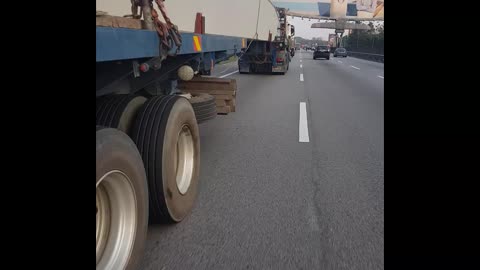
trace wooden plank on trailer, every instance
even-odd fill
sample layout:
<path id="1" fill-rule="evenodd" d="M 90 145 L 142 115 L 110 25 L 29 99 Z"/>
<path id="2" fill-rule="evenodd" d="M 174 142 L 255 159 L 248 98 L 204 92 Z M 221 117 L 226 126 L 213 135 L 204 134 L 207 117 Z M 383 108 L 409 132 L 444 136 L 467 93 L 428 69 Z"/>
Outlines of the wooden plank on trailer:
<path id="1" fill-rule="evenodd" d="M 185 90 L 181 92 L 184 94 L 197 94 L 204 93 L 212 95 L 217 100 L 231 100 L 235 98 L 235 97 L 231 95 L 219 94 L 212 94 L 204 91 L 200 92 L 189 92 L 189 90 Z"/>
<path id="2" fill-rule="evenodd" d="M 215 82 L 229 84 L 230 84 L 237 80 L 235 79 L 226 78 L 208 77 L 202 77 L 198 76 L 193 78 L 189 81 L 186 82 Z"/>
<path id="3" fill-rule="evenodd" d="M 227 105 L 232 106 L 236 106 L 236 99 L 234 98 L 232 99 L 227 101 Z"/>
<path id="4" fill-rule="evenodd" d="M 144 21 L 142 20 L 137 19 L 120 17 L 112 16 L 104 15 L 106 16 L 96 16 L 96 26 L 109 27 L 118 28 L 139 29 L 145 29 Z"/>
<path id="5" fill-rule="evenodd" d="M 220 106 L 222 107 L 217 107 L 217 114 L 229 114 L 227 113 L 231 112 L 230 107 L 228 106 Z"/>
<path id="6" fill-rule="evenodd" d="M 188 90 L 192 89 L 197 90 L 214 90 L 231 91 L 235 91 L 236 89 L 229 84 L 225 84 L 209 83 L 208 84 L 204 83 L 179 83 L 177 87 L 179 89 L 184 90 Z"/>
<path id="7" fill-rule="evenodd" d="M 231 83 L 234 90 L 237 90 L 237 86 L 236 79 L 232 79 L 232 82 Z"/>
<path id="8" fill-rule="evenodd" d="M 206 93 L 212 95 L 228 95 L 232 96 L 236 95 L 236 91 L 228 90 L 211 90 L 193 89 L 183 89 L 179 87 L 182 91 L 182 92 L 197 93 Z"/>
<path id="9" fill-rule="evenodd" d="M 236 102 L 234 97 L 232 100 L 227 100 L 225 101 L 227 106 L 229 106 L 231 108 L 231 112 L 235 112 L 236 110 Z"/>
<path id="10" fill-rule="evenodd" d="M 214 96 L 216 100 L 232 100 L 234 97 L 230 95 L 212 95 Z"/>
<path id="11" fill-rule="evenodd" d="M 218 99 L 215 100 L 216 106 L 227 106 L 227 101 L 222 99 L 223 100 L 216 100 Z"/>
<path id="12" fill-rule="evenodd" d="M 197 79 L 193 79 L 189 81 L 180 81 L 177 86 L 180 89 L 187 89 L 208 90 L 228 90 L 233 91 L 237 90 L 236 80 L 232 79 L 207 78 L 201 78 Z"/>

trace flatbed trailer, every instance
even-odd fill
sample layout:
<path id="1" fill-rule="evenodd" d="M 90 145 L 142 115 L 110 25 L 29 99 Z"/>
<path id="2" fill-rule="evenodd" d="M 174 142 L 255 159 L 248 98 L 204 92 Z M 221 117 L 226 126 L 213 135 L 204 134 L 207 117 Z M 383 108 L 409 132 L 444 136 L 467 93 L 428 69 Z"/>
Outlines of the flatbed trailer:
<path id="1" fill-rule="evenodd" d="M 208 114 L 216 114 L 214 100 L 192 103 L 178 94 L 177 83 L 181 76 L 178 72 L 183 66 L 192 73 L 209 75 L 216 63 L 240 52 L 244 38 L 205 34 L 181 33 L 182 45 L 175 56 L 161 60 L 159 48 L 160 40 L 157 32 L 149 30 L 103 27 L 96 27 L 97 158 L 97 269 L 135 269 L 142 255 L 148 223 L 179 222 L 185 217 L 193 206 L 196 195 L 199 175 L 200 153 L 197 111 L 203 111 Z M 168 53 L 175 53 L 174 49 Z"/>
<path id="2" fill-rule="evenodd" d="M 181 33 L 182 45 L 175 57 L 171 57 L 161 61 L 159 69 L 150 69 L 146 72 L 141 72 L 141 65 L 153 61 L 160 56 L 159 47 L 159 38 L 157 32 L 149 30 L 144 30 L 120 28 L 96 27 L 96 61 L 97 65 L 96 86 L 96 95 L 100 96 L 113 93 L 134 93 L 163 78 L 165 79 L 177 80 L 176 76 L 169 76 L 171 72 L 183 65 L 188 64 L 195 68 L 194 72 L 205 75 L 210 74 L 215 64 L 241 52 L 242 47 L 246 44 L 246 38 L 206 34 Z M 125 87 L 119 87 L 118 78 L 122 78 Z M 168 53 L 174 53 L 173 49 Z"/>
<path id="3" fill-rule="evenodd" d="M 176 20 L 181 22 L 180 31 L 166 15 L 166 9 L 162 0 L 155 0 L 165 21 L 161 22 L 155 18 L 151 1 L 137 0 L 132 1 L 132 18 L 121 17 L 127 7 L 127 1 L 97 0 L 97 7 L 111 9 L 113 16 L 97 11 L 96 40 L 96 270 L 136 269 L 142 258 L 149 223 L 177 223 L 187 217 L 195 202 L 199 183 L 200 155 L 200 138 L 198 124 L 217 115 L 215 97 L 192 91 L 196 96 L 190 98 L 178 88 L 178 81 L 187 81 L 202 75 L 210 75 L 215 64 L 234 55 L 241 55 L 243 49 L 247 47 L 251 31 L 237 26 L 230 28 L 218 24 L 209 24 L 213 33 L 205 32 L 205 16 L 200 12 L 191 18 L 196 8 L 209 14 L 215 14 L 212 9 L 221 6 L 226 8 L 231 6 L 222 0 L 189 0 L 182 4 L 177 1 L 167 1 L 174 10 Z M 267 33 L 276 31 L 276 13 L 270 1 L 245 0 L 235 4 L 247 14 L 258 16 L 257 20 L 261 23 L 256 32 L 261 34 L 257 41 L 267 40 Z M 237 90 L 235 80 L 207 78 L 200 78 L 202 87 L 221 87 L 222 91 Z M 137 4 L 141 6 L 143 19 L 136 17 L 134 10 Z M 249 8 L 251 6 L 262 8 L 262 12 Z M 236 36 L 221 34 L 231 32 Z M 207 19 L 218 20 L 210 15 Z M 252 27 L 256 23 L 248 21 Z"/>

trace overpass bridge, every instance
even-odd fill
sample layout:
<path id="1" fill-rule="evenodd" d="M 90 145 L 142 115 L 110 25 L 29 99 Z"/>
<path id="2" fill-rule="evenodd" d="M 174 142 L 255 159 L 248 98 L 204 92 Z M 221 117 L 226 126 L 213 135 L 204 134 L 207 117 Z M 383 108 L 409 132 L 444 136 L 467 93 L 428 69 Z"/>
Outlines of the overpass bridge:
<path id="1" fill-rule="evenodd" d="M 369 26 L 354 22 L 371 21 L 384 21 L 384 0 L 270 0 L 277 7 L 286 8 L 288 16 L 315 19 L 319 19 L 318 23 L 312 23 L 311 28 L 320 28 L 335 29 L 335 33 L 340 35 L 336 41 L 337 47 L 346 29 L 351 30 L 355 29 L 360 30 L 368 30 Z M 325 19 L 325 23 L 320 21 Z"/>
<path id="2" fill-rule="evenodd" d="M 275 6 L 288 9 L 288 15 L 298 17 L 329 20 L 333 20 L 342 19 L 350 21 L 360 21 L 383 20 L 384 16 L 384 0 L 270 0 Z"/>

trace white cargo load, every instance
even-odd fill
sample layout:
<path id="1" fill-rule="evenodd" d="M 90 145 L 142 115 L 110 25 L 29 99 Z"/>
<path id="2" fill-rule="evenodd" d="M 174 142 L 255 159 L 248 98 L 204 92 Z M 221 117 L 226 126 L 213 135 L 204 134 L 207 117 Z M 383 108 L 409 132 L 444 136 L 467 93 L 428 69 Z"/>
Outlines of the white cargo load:
<path id="1" fill-rule="evenodd" d="M 206 34 L 211 34 L 231 36 L 247 38 L 253 38 L 257 31 L 259 40 L 267 40 L 271 32 L 273 39 L 277 34 L 279 22 L 277 14 L 274 6 L 270 0 L 166 0 L 164 3 L 167 9 L 167 13 L 173 23 L 177 25 L 180 31 L 187 32 L 194 32 L 195 22 L 197 12 L 201 12 L 205 19 L 205 30 Z M 106 12 L 112 16 L 122 16 L 131 14 L 131 2 L 128 0 L 96 0 L 96 10 Z M 155 3 L 154 4 L 155 9 L 159 11 Z M 257 14 L 258 16 L 258 30 L 257 29 Z"/>

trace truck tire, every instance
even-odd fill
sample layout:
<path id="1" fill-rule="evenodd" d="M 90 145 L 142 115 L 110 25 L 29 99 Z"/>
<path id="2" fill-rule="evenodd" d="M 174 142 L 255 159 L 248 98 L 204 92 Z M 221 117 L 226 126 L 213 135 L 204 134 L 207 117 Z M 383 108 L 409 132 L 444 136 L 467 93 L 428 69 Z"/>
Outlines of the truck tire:
<path id="1" fill-rule="evenodd" d="M 129 137 L 121 131 L 97 126 L 96 137 L 96 270 L 108 270 L 123 269 L 132 270 L 136 268 L 143 257 L 148 225 L 148 186 L 145 171 L 141 157 L 135 145 Z"/>
<path id="2" fill-rule="evenodd" d="M 148 181 L 150 204 L 149 218 L 151 223 L 166 223 L 179 222 L 185 218 L 192 209 L 196 197 L 199 174 L 200 158 L 200 143 L 198 126 L 192 106 L 185 98 L 177 96 L 157 96 L 147 101 L 140 110 L 136 118 L 132 133 L 132 139 L 136 144 L 143 159 Z"/>
<path id="3" fill-rule="evenodd" d="M 199 124 L 208 120 L 210 120 L 216 117 L 217 113 L 215 99 L 215 97 L 211 95 L 204 93 L 200 93 L 202 94 L 192 94 L 192 98 L 188 101 L 191 103 L 194 110 L 197 121 Z"/>
<path id="4" fill-rule="evenodd" d="M 238 65 L 238 68 L 239 74 L 248 74 L 248 72 L 241 71 L 240 65 Z"/>
<path id="5" fill-rule="evenodd" d="M 120 95 L 113 95 L 101 98 L 97 102 L 96 124 L 102 126 L 114 128 L 118 129 L 130 135 L 131 128 L 135 119 L 135 117 L 140 107 L 146 102 L 147 98 L 142 96 L 134 95 L 118 94 Z"/>

